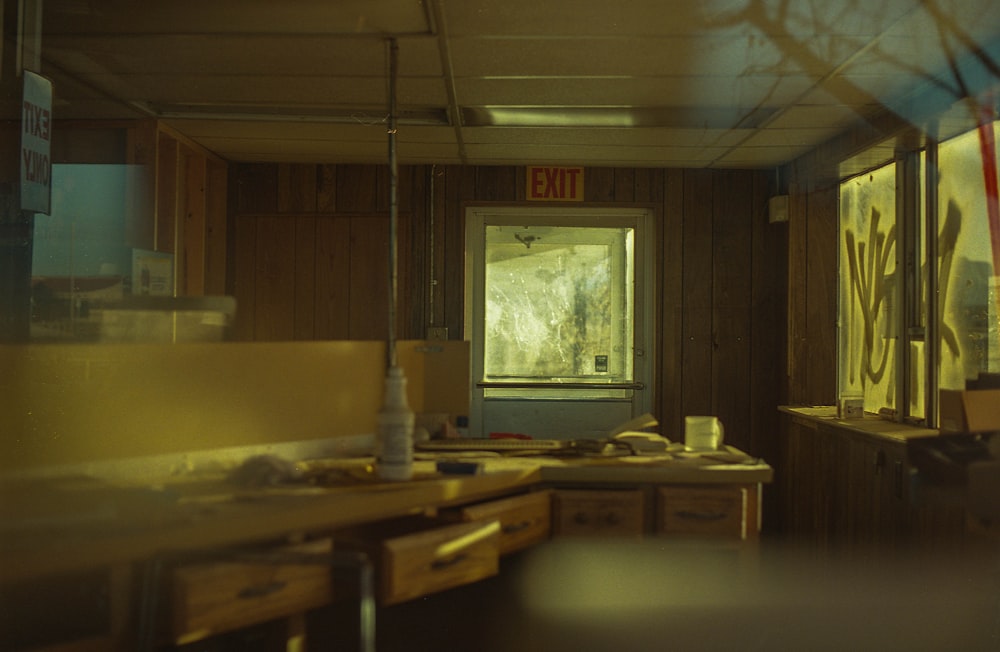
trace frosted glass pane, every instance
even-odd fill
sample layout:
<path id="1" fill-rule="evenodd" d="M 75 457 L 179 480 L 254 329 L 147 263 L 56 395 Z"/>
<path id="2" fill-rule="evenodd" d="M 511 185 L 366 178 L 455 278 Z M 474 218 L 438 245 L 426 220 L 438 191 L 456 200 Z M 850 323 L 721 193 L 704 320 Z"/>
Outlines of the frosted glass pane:
<path id="1" fill-rule="evenodd" d="M 847 180 L 840 186 L 840 250 L 839 329 L 840 395 L 864 396 L 865 411 L 877 412 L 882 408 L 895 409 L 895 372 L 897 303 L 896 298 L 896 169 L 893 163 L 868 174 Z"/>
<path id="2" fill-rule="evenodd" d="M 632 326 L 630 316 L 632 301 L 631 257 L 632 229 L 606 228 L 568 228 L 529 230 L 503 226 L 489 226 L 486 230 L 487 245 L 485 279 L 486 306 L 485 375 L 488 380 L 528 379 L 575 382 L 619 382 L 631 380 Z"/>
<path id="3" fill-rule="evenodd" d="M 940 388 L 964 389 L 966 379 L 974 379 L 983 371 L 1000 372 L 1000 348 L 997 330 L 997 301 L 990 228 L 987 212 L 983 156 L 978 132 L 973 131 L 945 142 L 939 146 L 939 292 L 941 312 L 941 361 Z M 997 128 L 994 122 L 993 131 L 995 142 Z"/>

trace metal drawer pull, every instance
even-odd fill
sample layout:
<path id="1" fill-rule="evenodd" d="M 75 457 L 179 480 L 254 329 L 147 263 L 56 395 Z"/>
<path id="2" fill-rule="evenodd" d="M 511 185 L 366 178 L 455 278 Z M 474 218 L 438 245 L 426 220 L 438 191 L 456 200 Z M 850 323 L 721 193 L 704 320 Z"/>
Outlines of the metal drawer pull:
<path id="1" fill-rule="evenodd" d="M 550 382 L 510 382 L 480 381 L 476 384 L 478 388 L 493 389 L 560 389 L 577 390 L 612 389 L 641 390 L 645 389 L 645 384 L 640 382 L 626 383 L 572 383 Z"/>
<path id="2" fill-rule="evenodd" d="M 252 586 L 246 587 L 238 592 L 237 597 L 241 599 L 252 599 L 264 597 L 280 591 L 287 586 L 287 582 L 283 581 L 272 581 Z"/>
<path id="3" fill-rule="evenodd" d="M 725 512 L 699 512 L 687 510 L 675 511 L 675 515 L 683 519 L 697 520 L 702 521 L 715 521 L 725 519 L 729 514 Z"/>
<path id="4" fill-rule="evenodd" d="M 520 521 L 522 522 L 509 524 L 502 528 L 502 532 L 506 534 L 510 534 L 522 531 L 529 528 L 531 525 L 531 521 Z"/>
<path id="5" fill-rule="evenodd" d="M 434 560 L 431 564 L 431 570 L 440 570 L 448 568 L 458 564 L 465 560 L 469 555 L 462 553 L 446 559 Z"/>

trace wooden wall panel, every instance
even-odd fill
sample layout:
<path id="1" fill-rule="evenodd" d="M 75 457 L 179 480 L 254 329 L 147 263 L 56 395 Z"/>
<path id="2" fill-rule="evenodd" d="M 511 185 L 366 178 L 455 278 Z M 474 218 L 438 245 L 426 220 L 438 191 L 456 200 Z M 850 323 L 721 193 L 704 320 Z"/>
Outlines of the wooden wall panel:
<path id="1" fill-rule="evenodd" d="M 762 376 L 783 378 L 784 370 L 773 363 L 783 358 L 784 303 L 787 230 L 780 225 L 776 234 L 766 229 L 766 203 L 771 181 L 766 173 L 699 170 L 609 168 L 586 170 L 587 198 L 593 202 L 652 205 L 656 212 L 657 321 L 655 410 L 666 435 L 683 437 L 683 415 L 716 412 L 726 421 L 729 440 L 752 450 L 764 448 L 776 439 L 779 390 L 759 388 Z M 251 193 L 274 211 L 233 216 L 237 229 L 233 247 L 235 284 L 238 296 L 249 294 L 253 314 L 262 321 L 247 339 L 264 335 L 316 339 L 385 338 L 388 292 L 386 173 L 377 166 L 239 166 L 234 168 L 234 206 L 246 205 L 251 197 L 239 181 L 261 185 Z M 465 208 L 470 202 L 523 200 L 524 167 L 404 166 L 399 169 L 399 299 L 396 332 L 400 339 L 423 339 L 429 325 L 447 327 L 450 339 L 462 339 L 464 327 Z M 293 250 L 294 264 L 276 277 L 267 249 Z M 287 235 L 272 232 L 280 223 L 290 230 Z M 287 316 L 270 316 L 271 308 L 287 312 Z M 284 210 L 311 207 L 312 211 L 280 213 Z"/>
<path id="2" fill-rule="evenodd" d="M 664 172 L 661 248 L 662 271 L 660 278 L 661 316 L 659 324 L 661 336 L 659 342 L 661 365 L 659 390 L 660 420 L 664 430 L 675 438 L 683 432 L 683 391 L 684 340 L 683 324 L 684 204 L 685 190 L 683 170 L 672 169 Z"/>
<path id="3" fill-rule="evenodd" d="M 255 292 L 255 339 L 265 341 L 290 341 L 295 339 L 295 274 L 296 268 L 295 219 L 283 216 L 261 216 L 257 218 L 256 243 Z"/>
<path id="4" fill-rule="evenodd" d="M 804 398 L 808 404 L 825 405 L 835 404 L 837 399 L 837 346 L 835 325 L 837 321 L 837 265 L 839 236 L 838 217 L 838 202 L 839 188 L 835 185 L 815 189 L 810 193 L 806 258 L 808 266 L 806 294 L 808 305 L 806 312 L 807 337 L 805 351 L 809 361 L 805 369 L 804 383 L 808 389 Z"/>
<path id="5" fill-rule="evenodd" d="M 786 403 L 787 370 L 786 357 L 787 317 L 786 285 L 783 281 L 787 276 L 788 223 L 769 223 L 766 200 L 775 194 L 772 181 L 763 173 L 754 173 L 753 196 L 751 204 L 752 242 L 750 327 L 752 339 L 749 382 L 750 388 L 750 440 L 747 449 L 767 460 L 778 460 L 781 420 L 774 407 Z M 765 491 L 763 513 L 768 528 L 778 521 L 779 512 L 775 491 Z"/>
<path id="6" fill-rule="evenodd" d="M 446 166 L 445 187 L 441 190 L 446 194 L 448 211 L 446 217 L 448 225 L 444 246 L 445 265 L 448 273 L 440 289 L 446 295 L 445 310 L 445 325 L 449 330 L 449 338 L 460 339 L 464 337 L 464 307 L 465 225 L 464 204 L 475 199 L 475 169 L 461 166 Z"/>
<path id="7" fill-rule="evenodd" d="M 317 339 L 315 334 L 316 308 L 316 267 L 317 217 L 313 215 L 300 215 L 295 218 L 294 232 L 295 242 L 294 275 L 295 279 L 294 292 L 294 340 L 308 340 Z"/>
<path id="8" fill-rule="evenodd" d="M 315 271 L 315 338 L 320 339 L 350 339 L 349 309 L 351 290 L 350 286 L 351 276 L 350 241 L 351 226 L 349 217 L 322 216 L 316 221 Z"/>
<path id="9" fill-rule="evenodd" d="M 433 165 L 428 172 L 427 184 L 427 193 L 431 195 L 429 213 L 427 217 L 429 238 L 428 252 L 431 257 L 429 264 L 427 326 L 447 327 L 446 314 L 446 298 L 449 270 L 446 265 L 449 227 L 460 220 L 448 218 L 448 197 L 446 192 L 437 192 L 439 188 L 446 188 L 447 182 L 446 169 Z M 449 335 L 459 335 L 449 330 Z"/>
<path id="10" fill-rule="evenodd" d="M 135 176 L 129 176 L 128 204 L 126 208 L 125 245 L 151 250 L 155 248 L 155 217 L 156 209 L 155 186 L 157 132 L 155 122 L 150 119 L 137 122 L 127 130 L 126 163 L 138 166 Z"/>
<path id="11" fill-rule="evenodd" d="M 211 160 L 207 162 L 206 181 L 205 268 L 205 294 L 212 296 L 224 295 L 226 291 L 226 273 L 228 256 L 227 247 L 227 218 L 226 211 L 228 175 L 226 164 Z"/>
<path id="12" fill-rule="evenodd" d="M 231 194 L 235 200 L 229 204 L 233 215 L 252 214 L 266 214 L 278 212 L 277 174 L 278 164 L 264 163 L 234 165 L 236 172 L 233 176 L 234 189 Z"/>
<path id="13" fill-rule="evenodd" d="M 336 213 L 374 213 L 378 211 L 378 203 L 381 193 L 378 184 L 378 170 L 380 166 L 368 165 L 355 165 L 351 166 L 338 166 L 336 182 Z"/>
<path id="14" fill-rule="evenodd" d="M 475 195 L 476 201 L 514 201 L 517 186 L 516 181 L 517 171 L 524 168 L 517 168 L 513 166 L 488 166 L 477 168 Z"/>
<path id="15" fill-rule="evenodd" d="M 389 297 L 388 264 L 389 223 L 387 218 L 376 216 L 350 218 L 350 294 L 348 303 L 349 321 L 348 339 L 386 339 L 388 335 L 388 305 Z"/>
<path id="16" fill-rule="evenodd" d="M 787 289 L 788 311 L 787 362 L 789 378 L 788 395 L 789 404 L 807 405 L 808 389 L 804 382 L 808 363 L 806 346 L 808 329 L 806 314 L 808 306 L 807 284 L 808 274 L 807 246 L 808 224 L 808 196 L 803 192 L 799 192 L 797 186 L 793 183 L 791 189 L 789 203 L 789 236 Z"/>
<path id="17" fill-rule="evenodd" d="M 177 141 L 166 134 L 160 133 L 158 137 L 156 186 L 155 251 L 175 253 L 175 232 L 177 225 L 178 199 L 179 185 L 178 181 L 179 155 L 179 145 Z"/>
<path id="18" fill-rule="evenodd" d="M 712 383 L 712 357 L 714 332 L 712 320 L 713 300 L 713 252 L 712 241 L 713 173 L 708 170 L 687 170 L 684 176 L 683 227 L 682 316 L 683 322 L 682 343 L 683 347 L 682 366 L 682 409 L 685 415 L 712 414 L 714 409 L 714 395 Z"/>
<path id="19" fill-rule="evenodd" d="M 315 165 L 303 164 L 278 164 L 277 169 L 277 212 L 310 213 L 316 212 L 317 198 L 317 180 L 318 172 Z"/>
<path id="20" fill-rule="evenodd" d="M 610 202 L 614 200 L 614 168 L 586 168 L 584 172 L 584 197 L 586 202 Z"/>
<path id="21" fill-rule="evenodd" d="M 317 184 L 317 202 L 316 211 L 324 213 L 335 213 L 337 209 L 336 205 L 337 189 L 337 165 L 319 165 Z"/>
<path id="22" fill-rule="evenodd" d="M 183 223 L 183 254 L 182 258 L 184 265 L 179 292 L 186 296 L 200 296 L 205 294 L 206 221 L 207 217 L 206 210 L 207 161 L 205 157 L 188 151 L 183 158 L 185 177 L 183 200 L 184 200 Z"/>
<path id="23" fill-rule="evenodd" d="M 714 184 L 723 191 L 717 192 L 713 203 L 712 238 L 713 249 L 712 260 L 713 329 L 712 370 L 713 411 L 725 424 L 727 441 L 745 451 L 750 443 L 750 379 L 751 327 L 750 318 L 752 242 L 751 202 L 752 198 L 752 177 L 745 173 L 722 170 L 714 175 Z"/>
<path id="24" fill-rule="evenodd" d="M 233 339 L 240 341 L 251 341 L 255 339 L 254 323 L 256 314 L 255 303 L 255 296 L 257 240 L 257 221 L 251 217 L 242 216 L 233 221 L 234 226 L 233 249 L 232 255 L 234 276 L 232 286 L 237 305 L 237 310 L 233 333 Z"/>
<path id="25" fill-rule="evenodd" d="M 615 168 L 613 171 L 613 194 L 615 202 L 632 202 L 636 201 L 636 171 L 632 168 Z"/>

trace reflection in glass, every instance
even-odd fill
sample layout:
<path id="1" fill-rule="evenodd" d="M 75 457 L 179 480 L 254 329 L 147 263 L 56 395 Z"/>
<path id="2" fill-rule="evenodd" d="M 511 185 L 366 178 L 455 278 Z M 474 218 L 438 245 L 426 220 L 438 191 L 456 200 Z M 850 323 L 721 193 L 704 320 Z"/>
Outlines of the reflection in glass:
<path id="1" fill-rule="evenodd" d="M 997 329 L 997 272 L 993 269 L 990 230 L 987 214 L 983 161 L 978 132 L 973 131 L 941 143 L 939 147 L 939 272 L 941 319 L 941 358 L 940 387 L 944 389 L 964 389 L 966 380 L 975 379 L 981 371 L 1000 372 L 1000 347 Z M 993 123 L 994 136 L 999 123 Z"/>
<path id="2" fill-rule="evenodd" d="M 632 336 L 633 272 L 632 268 L 633 228 L 487 226 L 486 231 L 486 257 L 485 282 L 486 298 L 485 379 L 492 381 L 520 381 L 616 383 L 632 381 Z"/>

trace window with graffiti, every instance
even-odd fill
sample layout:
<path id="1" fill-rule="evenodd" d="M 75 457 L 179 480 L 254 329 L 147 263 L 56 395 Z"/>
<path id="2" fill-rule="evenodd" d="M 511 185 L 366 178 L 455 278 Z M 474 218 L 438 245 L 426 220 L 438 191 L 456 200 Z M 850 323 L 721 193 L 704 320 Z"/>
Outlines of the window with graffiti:
<path id="1" fill-rule="evenodd" d="M 996 160 L 996 132 L 1000 123 L 995 122 L 985 127 L 990 133 L 984 134 L 980 128 L 944 142 L 939 146 L 938 223 L 940 339 L 940 387 L 950 389 L 963 389 L 967 380 L 974 380 L 983 372 L 1000 372 L 1000 339 L 998 335 L 997 284 L 998 278 L 995 260 L 998 235 L 989 203 L 990 191 L 986 173 L 988 159 Z M 994 165 L 992 193 L 996 193 L 996 169 Z M 984 151 L 984 147 L 992 148 L 992 153 Z"/>
<path id="2" fill-rule="evenodd" d="M 997 205 L 997 134 L 1000 122 L 990 121 L 973 130 L 926 147 L 933 147 L 935 165 L 928 165 L 926 152 L 914 152 L 916 174 L 899 174 L 896 161 L 840 183 L 839 396 L 864 398 L 865 411 L 875 413 L 886 410 L 916 419 L 924 418 L 928 368 L 937 370 L 934 387 L 959 390 L 985 373 L 1000 374 L 1000 210 Z M 905 194 L 917 198 L 917 208 L 905 219 L 897 204 Z M 924 188 L 927 183 L 936 183 L 936 205 L 927 210 Z M 928 251 L 933 251 L 937 262 L 933 289 L 928 281 Z M 928 291 L 935 290 L 937 320 L 928 320 Z M 902 274 L 901 260 L 915 260 L 913 275 Z M 905 228 L 917 235 L 905 247 L 899 235 Z M 927 352 L 936 351 L 937 361 L 928 367 Z M 904 316 L 907 301 L 913 302 L 912 317 Z M 926 219 L 936 219 L 936 229 L 926 229 Z M 926 243 L 927 232 L 936 233 L 936 242 Z M 930 337 L 937 347 L 926 346 Z M 917 186 L 900 188 L 899 183 Z"/>
<path id="3" fill-rule="evenodd" d="M 895 300 L 897 243 L 896 214 L 896 164 L 889 164 L 872 172 L 844 181 L 840 188 L 840 294 L 839 298 L 840 378 L 840 392 L 842 396 L 864 397 L 866 410 L 875 412 L 883 408 L 893 409 L 895 405 L 896 310 L 899 303 Z"/>

